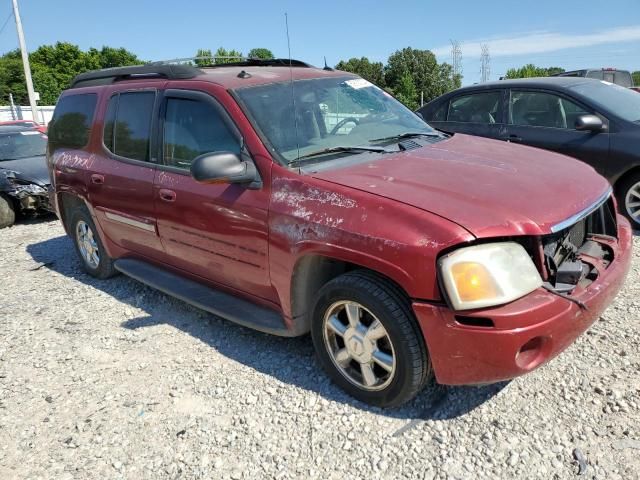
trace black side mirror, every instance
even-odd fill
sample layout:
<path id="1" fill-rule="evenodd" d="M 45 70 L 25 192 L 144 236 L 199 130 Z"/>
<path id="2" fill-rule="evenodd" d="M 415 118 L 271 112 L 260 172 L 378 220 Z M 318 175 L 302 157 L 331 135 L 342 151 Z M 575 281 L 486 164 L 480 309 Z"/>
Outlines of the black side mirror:
<path id="1" fill-rule="evenodd" d="M 602 121 L 598 116 L 590 114 L 585 114 L 577 117 L 575 123 L 575 129 L 581 131 L 601 132 L 604 129 L 604 125 Z"/>
<path id="2" fill-rule="evenodd" d="M 207 153 L 195 158 L 192 163 L 190 171 L 193 178 L 197 181 L 203 183 L 245 183 L 254 184 L 260 181 L 256 167 L 251 161 L 242 161 L 237 154 L 230 152 L 223 151 L 219 152 Z"/>

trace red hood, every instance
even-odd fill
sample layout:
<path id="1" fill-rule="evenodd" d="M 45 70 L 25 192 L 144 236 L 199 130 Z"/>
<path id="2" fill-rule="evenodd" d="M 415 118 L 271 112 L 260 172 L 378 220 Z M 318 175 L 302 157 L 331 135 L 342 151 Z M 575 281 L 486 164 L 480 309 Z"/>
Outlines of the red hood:
<path id="1" fill-rule="evenodd" d="M 468 230 L 477 237 L 507 236 L 520 234 L 535 235 L 550 233 L 552 226 L 587 208 L 605 193 L 609 186 L 607 181 L 586 164 L 565 156 L 534 148 L 460 134 L 456 134 L 449 139 L 426 147 L 383 157 L 376 161 L 312 173 L 313 177 L 365 191 L 423 209 L 455 222 Z"/>

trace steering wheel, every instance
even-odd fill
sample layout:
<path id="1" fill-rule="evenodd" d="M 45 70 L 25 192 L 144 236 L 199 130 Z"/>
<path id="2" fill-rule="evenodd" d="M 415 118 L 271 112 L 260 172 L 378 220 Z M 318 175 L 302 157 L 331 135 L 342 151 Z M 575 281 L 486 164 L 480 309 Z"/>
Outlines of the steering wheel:
<path id="1" fill-rule="evenodd" d="M 353 117 L 348 117 L 338 122 L 330 132 L 330 135 L 335 135 L 340 128 L 341 128 L 348 123 L 354 123 L 357 125 L 359 124 L 359 120 L 357 118 Z"/>

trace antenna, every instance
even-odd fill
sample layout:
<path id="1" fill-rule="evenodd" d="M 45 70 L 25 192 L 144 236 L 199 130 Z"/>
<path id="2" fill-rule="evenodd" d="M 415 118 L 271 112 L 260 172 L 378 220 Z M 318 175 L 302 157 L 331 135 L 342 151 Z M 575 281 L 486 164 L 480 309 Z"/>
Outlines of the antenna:
<path id="1" fill-rule="evenodd" d="M 323 70 L 328 71 L 332 71 L 335 70 L 327 65 L 326 56 L 324 56 L 324 66 Z"/>
<path id="2" fill-rule="evenodd" d="M 291 55 L 290 42 L 289 30 L 288 25 L 288 15 L 285 11 L 285 19 L 287 42 L 289 58 L 290 81 L 291 89 L 291 99 L 293 111 L 294 123 L 294 128 L 296 141 L 297 155 L 297 160 L 299 160 L 300 154 L 299 140 L 298 133 L 298 127 L 296 107 L 294 91 L 294 85 L 293 76 Z"/>

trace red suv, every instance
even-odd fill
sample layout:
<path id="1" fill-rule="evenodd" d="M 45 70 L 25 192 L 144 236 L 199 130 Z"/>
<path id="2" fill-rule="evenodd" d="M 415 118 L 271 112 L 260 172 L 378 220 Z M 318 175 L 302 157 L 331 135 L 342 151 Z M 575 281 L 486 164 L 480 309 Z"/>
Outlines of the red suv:
<path id="1" fill-rule="evenodd" d="M 320 362 L 337 384 L 362 401 L 381 406 L 399 405 L 430 384 L 485 384 L 527 373 L 561 352 L 599 317 L 622 285 L 630 264 L 632 235 L 628 221 L 617 214 L 609 183 L 586 164 L 554 153 L 460 134 L 448 135 L 436 131 L 384 91 L 355 75 L 287 60 L 249 61 L 206 68 L 158 63 L 81 74 L 61 96 L 49 129 L 48 161 L 52 175 L 54 204 L 88 274 L 107 279 L 118 271 L 219 316 L 262 331 L 285 336 L 311 334 Z"/>

